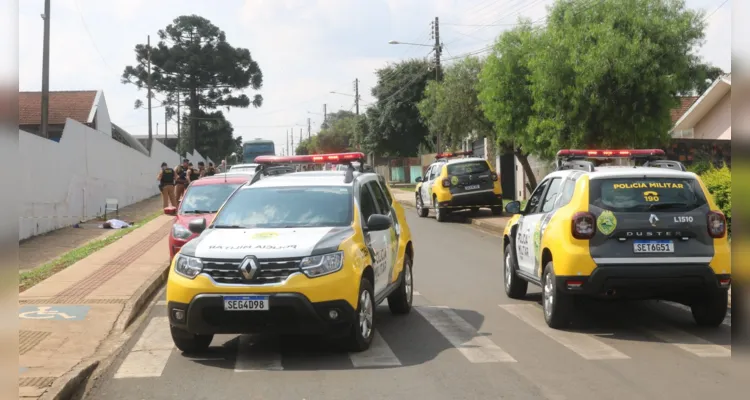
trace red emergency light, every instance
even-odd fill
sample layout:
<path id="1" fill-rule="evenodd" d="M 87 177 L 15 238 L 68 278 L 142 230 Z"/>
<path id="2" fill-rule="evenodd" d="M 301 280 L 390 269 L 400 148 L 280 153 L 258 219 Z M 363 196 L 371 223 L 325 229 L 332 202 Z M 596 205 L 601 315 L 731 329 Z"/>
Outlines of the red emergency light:
<path id="1" fill-rule="evenodd" d="M 309 155 L 289 156 L 259 156 L 255 158 L 254 162 L 260 164 L 293 163 L 305 164 L 306 163 L 348 163 L 354 161 L 360 161 L 366 158 L 365 154 L 360 152 L 355 152 L 351 153 L 344 153 L 322 154 Z"/>
<path id="2" fill-rule="evenodd" d="M 559 158 L 571 157 L 588 158 L 621 158 L 657 156 L 664 156 L 665 152 L 660 149 L 643 149 L 621 150 L 581 150 L 567 149 L 558 151 L 557 156 Z"/>
<path id="3" fill-rule="evenodd" d="M 467 155 L 473 155 L 473 150 L 467 150 L 469 151 L 440 153 L 436 155 L 436 159 L 445 158 L 449 158 Z"/>

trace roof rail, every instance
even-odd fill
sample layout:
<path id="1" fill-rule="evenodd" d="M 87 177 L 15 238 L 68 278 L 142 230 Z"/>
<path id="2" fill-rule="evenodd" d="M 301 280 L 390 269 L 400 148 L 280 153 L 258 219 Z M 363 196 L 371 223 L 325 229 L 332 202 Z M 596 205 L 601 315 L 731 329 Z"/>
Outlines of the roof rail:
<path id="1" fill-rule="evenodd" d="M 643 164 L 643 167 L 652 167 L 672 169 L 682 171 L 687 171 L 687 168 L 681 162 L 672 160 L 649 160 Z"/>
<path id="2" fill-rule="evenodd" d="M 593 162 L 582 160 L 575 160 L 573 161 L 565 161 L 558 164 L 558 170 L 580 170 L 590 172 L 595 172 L 595 167 Z"/>

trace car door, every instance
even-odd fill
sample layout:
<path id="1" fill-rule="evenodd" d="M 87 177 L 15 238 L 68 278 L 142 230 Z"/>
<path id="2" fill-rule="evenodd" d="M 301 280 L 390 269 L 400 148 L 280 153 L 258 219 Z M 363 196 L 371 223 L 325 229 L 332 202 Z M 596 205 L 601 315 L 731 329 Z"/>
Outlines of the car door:
<path id="1" fill-rule="evenodd" d="M 541 223 L 542 216 L 541 209 L 545 193 L 549 185 L 551 179 L 546 179 L 539 184 L 530 197 L 523 212 L 518 222 L 518 229 L 515 242 L 518 267 L 520 271 L 531 276 L 534 271 L 535 256 L 534 231 L 538 224 Z"/>
<path id="2" fill-rule="evenodd" d="M 388 268 L 388 251 L 390 240 L 390 234 L 389 230 L 373 232 L 367 229 L 367 221 L 371 215 L 380 213 L 372 193 L 367 184 L 360 185 L 359 202 L 359 206 L 361 214 L 361 222 L 366 245 L 372 260 L 372 265 L 374 272 L 374 282 L 372 282 L 374 289 L 374 293 L 376 297 L 385 289 L 385 285 Z"/>
<path id="3" fill-rule="evenodd" d="M 399 248 L 399 242 L 400 228 L 398 224 L 398 218 L 395 213 L 389 202 L 385 191 L 377 181 L 372 181 L 367 183 L 368 186 L 375 199 L 376 204 L 381 214 L 391 217 L 392 225 L 388 232 L 387 242 L 388 246 L 387 258 L 388 262 L 386 274 L 384 274 L 384 280 L 383 284 L 385 288 L 395 280 L 394 273 L 397 263 Z"/>
<path id="4" fill-rule="evenodd" d="M 421 186 L 420 193 L 424 206 L 431 206 L 432 182 L 431 184 L 430 178 L 434 169 L 436 165 L 432 164 L 428 169 L 424 177 L 423 182 Z"/>
<path id="5" fill-rule="evenodd" d="M 444 164 L 442 163 L 438 163 L 433 165 L 429 178 L 428 188 L 428 194 L 429 204 L 434 208 L 433 199 L 433 192 L 434 186 Z"/>

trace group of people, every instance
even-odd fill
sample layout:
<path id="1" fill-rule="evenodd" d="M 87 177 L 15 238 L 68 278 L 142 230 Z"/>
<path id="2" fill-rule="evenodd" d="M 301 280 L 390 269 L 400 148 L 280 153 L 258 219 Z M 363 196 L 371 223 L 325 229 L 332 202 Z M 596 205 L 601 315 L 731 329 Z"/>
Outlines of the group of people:
<path id="1" fill-rule="evenodd" d="M 205 176 L 212 176 L 217 172 L 212 162 L 208 162 L 208 167 L 206 167 L 204 162 L 198 162 L 198 168 L 194 168 L 193 163 L 185 158 L 181 164 L 174 168 L 169 168 L 166 162 L 161 163 L 161 170 L 158 175 L 157 179 L 163 200 L 163 207 L 169 207 L 170 203 L 173 207 L 177 207 L 183 196 L 186 188 L 192 181 L 197 180 Z"/>

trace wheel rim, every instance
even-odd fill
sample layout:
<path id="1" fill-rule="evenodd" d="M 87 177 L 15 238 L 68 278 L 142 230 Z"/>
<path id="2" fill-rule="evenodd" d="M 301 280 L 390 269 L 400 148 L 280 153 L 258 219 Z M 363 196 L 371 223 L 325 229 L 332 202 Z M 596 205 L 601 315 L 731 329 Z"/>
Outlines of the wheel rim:
<path id="1" fill-rule="evenodd" d="M 555 298 L 554 295 L 554 289 L 553 285 L 552 280 L 549 273 L 545 275 L 545 281 L 543 291 L 543 306 L 545 313 L 548 318 L 551 316 Z"/>
<path id="2" fill-rule="evenodd" d="M 369 338 L 372 331 L 373 311 L 372 303 L 371 298 L 369 291 L 365 290 L 360 294 L 360 308 L 359 319 L 361 336 L 365 339 Z"/>
<path id="3" fill-rule="evenodd" d="M 436 219 L 439 219 L 440 217 L 440 210 L 436 201 L 433 200 L 434 204 L 435 202 L 434 208 L 436 216 Z"/>
<path id="4" fill-rule="evenodd" d="M 418 212 L 421 213 L 423 206 L 422 202 L 421 197 L 417 196 L 416 201 L 416 207 Z"/>
<path id="5" fill-rule="evenodd" d="M 405 283 L 406 297 L 408 303 L 411 304 L 412 300 L 413 292 L 413 285 L 411 267 L 410 263 L 406 263 L 404 274 Z"/>
<path id="6" fill-rule="evenodd" d="M 506 253 L 505 258 L 505 285 L 506 289 L 510 289 L 510 284 L 512 276 L 512 271 L 510 263 L 511 259 L 511 255 Z"/>

